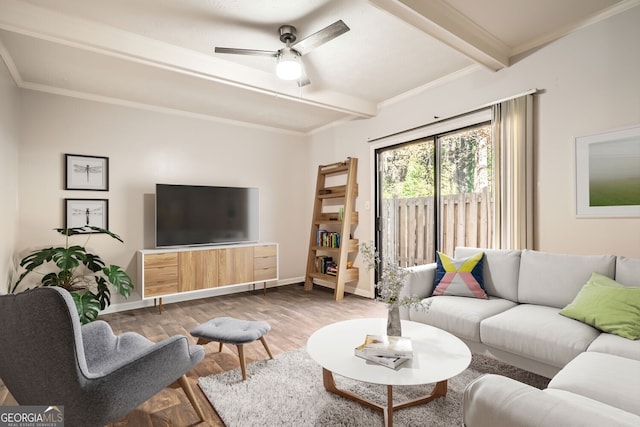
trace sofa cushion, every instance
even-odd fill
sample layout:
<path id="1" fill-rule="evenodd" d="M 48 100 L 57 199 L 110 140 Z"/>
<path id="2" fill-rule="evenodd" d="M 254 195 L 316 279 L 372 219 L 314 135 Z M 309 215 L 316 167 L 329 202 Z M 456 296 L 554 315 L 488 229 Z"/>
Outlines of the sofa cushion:
<path id="1" fill-rule="evenodd" d="M 591 278 L 583 287 L 573 301 L 562 310 L 560 314 L 595 327 L 603 331 L 624 337 L 633 340 L 640 338 L 640 287 L 627 287 L 607 277 L 594 272 Z"/>
<path id="2" fill-rule="evenodd" d="M 527 250 L 523 250 L 521 254 L 521 260 L 518 283 L 518 302 L 560 308 L 564 307 L 572 301 L 582 287 L 594 272 L 613 278 L 614 277 L 616 256 L 610 255 L 599 256 L 556 254 Z"/>
<path id="3" fill-rule="evenodd" d="M 410 315 L 411 320 L 431 325 L 447 331 L 461 338 L 473 341 L 480 342 L 480 322 L 484 319 L 514 307 L 516 304 L 511 301 L 492 297 L 486 300 L 451 296 L 438 296 L 429 298 L 431 305 L 428 311 L 411 310 Z"/>
<path id="4" fill-rule="evenodd" d="M 452 258 L 441 252 L 437 252 L 436 257 L 437 264 L 435 278 L 433 296 L 446 295 L 469 297 L 487 299 L 487 296 L 483 288 L 483 279 L 482 270 L 484 253 L 480 252 L 465 258 Z"/>
<path id="5" fill-rule="evenodd" d="M 640 406 L 637 401 L 640 394 L 640 361 L 625 358 L 613 355 L 595 352 L 587 352 L 579 355 L 565 366 L 549 383 L 548 388 L 567 391 L 593 399 L 640 416 Z"/>
<path id="6" fill-rule="evenodd" d="M 548 388 L 542 391 L 546 395 L 554 399 L 555 403 L 552 407 L 552 413 L 559 408 L 561 408 L 570 413 L 562 418 L 557 418 L 555 423 L 541 424 L 545 426 L 579 427 L 586 427 L 590 426 L 599 427 L 614 427 L 631 426 L 635 427 L 640 425 L 640 416 L 611 406 L 599 401 L 567 391 L 558 389 Z"/>
<path id="7" fill-rule="evenodd" d="M 591 351 L 610 354 L 637 360 L 640 361 L 640 340 L 631 340 L 615 335 L 606 333 L 602 333 L 588 346 L 587 351 Z"/>
<path id="8" fill-rule="evenodd" d="M 628 286 L 636 286 L 640 287 L 640 259 L 635 259 L 618 256 L 616 260 L 615 280 Z"/>
<path id="9" fill-rule="evenodd" d="M 521 250 L 486 249 L 482 249 L 467 247 L 457 247 L 455 251 L 455 258 L 462 258 L 468 257 L 479 251 L 483 251 L 485 255 L 483 259 L 483 275 L 484 289 L 488 295 L 510 300 L 516 302 L 518 301 L 518 282 Z"/>
<path id="10" fill-rule="evenodd" d="M 587 349 L 590 343 L 598 336 L 599 332 L 594 328 L 577 321 L 561 316 L 557 308 L 527 304 L 521 304 L 501 313 L 485 319 L 480 325 L 480 334 L 482 343 L 489 346 L 558 367 L 562 367 L 579 354 Z"/>
<path id="11" fill-rule="evenodd" d="M 488 374 L 475 379 L 465 388 L 463 396 L 463 425 L 469 427 L 538 427 L 542 426 L 581 427 L 637 427 L 640 422 L 640 417 L 588 398 L 560 390 L 552 389 L 540 390 L 509 378 L 493 374 Z"/>

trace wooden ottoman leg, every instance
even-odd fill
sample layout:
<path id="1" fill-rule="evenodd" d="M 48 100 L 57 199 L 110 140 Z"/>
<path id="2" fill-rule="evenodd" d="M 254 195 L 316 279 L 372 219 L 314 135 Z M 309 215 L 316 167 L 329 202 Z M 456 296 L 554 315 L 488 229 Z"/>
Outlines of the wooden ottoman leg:
<path id="1" fill-rule="evenodd" d="M 198 338 L 197 345 L 205 345 L 211 341 L 204 338 Z"/>
<path id="2" fill-rule="evenodd" d="M 243 344 L 237 344 L 238 353 L 239 357 L 242 376 L 243 381 L 247 379 L 245 361 Z"/>
<path id="3" fill-rule="evenodd" d="M 264 337 L 265 336 L 261 337 L 260 338 L 260 339 L 262 343 L 270 358 L 271 359 L 273 359 L 273 356 L 270 350 Z"/>
<path id="4" fill-rule="evenodd" d="M 219 344 L 219 348 L 218 352 L 222 352 L 223 347 L 223 343 L 221 341 Z"/>

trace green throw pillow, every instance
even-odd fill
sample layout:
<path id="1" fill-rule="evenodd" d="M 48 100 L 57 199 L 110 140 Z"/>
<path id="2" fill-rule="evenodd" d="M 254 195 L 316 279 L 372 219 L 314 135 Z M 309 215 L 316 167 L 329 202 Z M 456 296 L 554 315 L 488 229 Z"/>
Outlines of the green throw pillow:
<path id="1" fill-rule="evenodd" d="M 565 316 L 585 323 L 606 332 L 634 340 L 640 338 L 640 287 L 627 287 L 605 276 L 594 272 L 589 280 L 582 288 L 571 303 L 566 306 L 560 313 Z"/>

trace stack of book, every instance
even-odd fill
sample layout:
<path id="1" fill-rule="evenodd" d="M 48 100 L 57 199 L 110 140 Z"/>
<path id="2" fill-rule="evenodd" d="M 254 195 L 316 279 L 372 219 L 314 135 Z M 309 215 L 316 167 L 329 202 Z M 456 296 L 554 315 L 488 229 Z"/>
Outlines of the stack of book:
<path id="1" fill-rule="evenodd" d="M 364 343 L 355 348 L 355 355 L 370 361 L 375 362 L 386 367 L 394 369 L 413 357 L 413 353 L 412 344 L 410 338 L 404 337 L 381 335 L 376 335 L 368 334 L 365 338 Z"/>
<path id="2" fill-rule="evenodd" d="M 339 248 L 341 241 L 341 237 L 339 232 L 333 232 L 320 229 L 317 233 L 317 240 L 316 245 L 322 247 Z"/>
<path id="3" fill-rule="evenodd" d="M 337 269 L 337 265 L 331 256 L 318 256 L 316 259 L 316 271 L 321 272 L 319 273 L 325 274 L 336 275 Z"/>

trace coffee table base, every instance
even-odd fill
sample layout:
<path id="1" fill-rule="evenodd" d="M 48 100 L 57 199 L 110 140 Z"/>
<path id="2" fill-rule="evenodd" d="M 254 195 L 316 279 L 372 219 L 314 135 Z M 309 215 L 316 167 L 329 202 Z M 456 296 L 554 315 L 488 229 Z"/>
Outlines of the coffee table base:
<path id="1" fill-rule="evenodd" d="M 323 383 L 326 390 L 333 393 L 357 402 L 374 410 L 381 411 L 384 417 L 385 427 L 393 427 L 393 411 L 413 406 L 427 403 L 437 398 L 446 396 L 447 392 L 447 380 L 438 382 L 430 394 L 395 405 L 393 403 L 393 394 L 392 385 L 387 385 L 387 406 L 377 404 L 345 390 L 339 389 L 336 385 L 332 372 L 323 367 Z"/>

